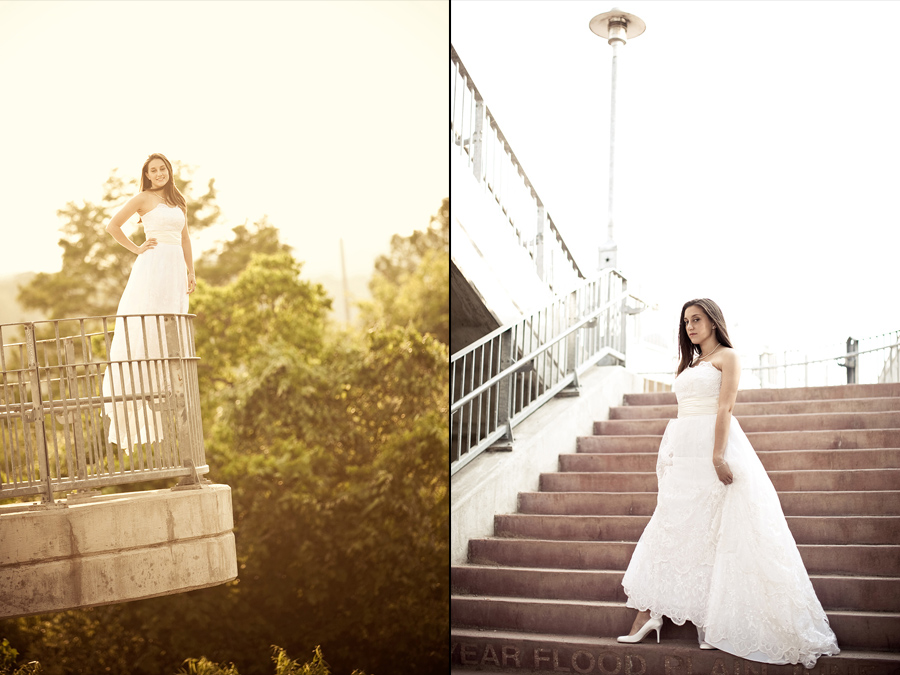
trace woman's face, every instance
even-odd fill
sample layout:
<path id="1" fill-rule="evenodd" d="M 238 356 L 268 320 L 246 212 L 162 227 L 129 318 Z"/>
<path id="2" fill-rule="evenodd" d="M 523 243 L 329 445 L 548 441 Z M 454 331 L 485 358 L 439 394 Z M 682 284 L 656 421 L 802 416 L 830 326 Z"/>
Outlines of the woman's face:
<path id="1" fill-rule="evenodd" d="M 169 173 L 166 164 L 162 159 L 154 158 L 149 164 L 147 170 L 147 175 L 150 181 L 152 189 L 158 189 L 165 186 L 169 179 Z"/>
<path id="2" fill-rule="evenodd" d="M 700 344 L 713 333 L 713 324 L 702 308 L 696 305 L 692 305 L 685 309 L 683 320 L 685 328 L 689 338 L 693 344 Z"/>

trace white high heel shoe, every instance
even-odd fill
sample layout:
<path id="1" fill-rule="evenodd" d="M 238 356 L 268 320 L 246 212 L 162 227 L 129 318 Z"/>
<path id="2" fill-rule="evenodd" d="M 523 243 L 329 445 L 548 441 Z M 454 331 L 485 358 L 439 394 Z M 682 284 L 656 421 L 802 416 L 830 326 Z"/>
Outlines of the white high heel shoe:
<path id="1" fill-rule="evenodd" d="M 716 650 L 717 648 L 712 645 L 711 645 L 704 641 L 699 642 L 699 648 L 702 650 Z"/>
<path id="2" fill-rule="evenodd" d="M 617 637 L 617 641 L 621 643 L 639 643 L 650 631 L 655 630 L 657 634 L 657 641 L 659 644 L 660 634 L 660 629 L 663 622 L 661 617 L 656 618 L 650 618 L 635 634 Z"/>

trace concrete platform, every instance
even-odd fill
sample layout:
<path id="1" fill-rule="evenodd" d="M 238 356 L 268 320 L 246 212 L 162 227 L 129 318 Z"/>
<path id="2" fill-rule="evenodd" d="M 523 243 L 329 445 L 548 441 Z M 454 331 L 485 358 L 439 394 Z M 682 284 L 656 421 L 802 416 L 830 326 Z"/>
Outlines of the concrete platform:
<path id="1" fill-rule="evenodd" d="M 97 496 L 69 505 L 63 500 L 53 507 L 13 504 L 0 506 L 0 617 L 7 618 L 142 599 L 218 585 L 236 578 L 237 570 L 230 487 L 223 485 L 209 485 L 189 490 L 161 490 Z"/>

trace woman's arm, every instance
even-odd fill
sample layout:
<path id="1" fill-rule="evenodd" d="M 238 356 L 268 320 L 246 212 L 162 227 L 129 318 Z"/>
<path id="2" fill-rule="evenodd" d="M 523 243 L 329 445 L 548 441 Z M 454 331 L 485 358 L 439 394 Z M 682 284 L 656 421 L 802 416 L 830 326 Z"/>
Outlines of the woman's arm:
<path id="1" fill-rule="evenodd" d="M 182 231 L 182 245 L 185 263 L 188 275 L 188 295 L 194 292 L 196 285 L 193 263 L 192 248 L 187 221 Z"/>
<path id="2" fill-rule="evenodd" d="M 139 246 L 135 244 L 126 236 L 122 230 L 122 225 L 145 204 L 147 197 L 146 193 L 139 193 L 123 206 L 113 217 L 105 229 L 118 243 L 133 253 L 139 255 L 155 247 L 158 241 L 154 238 L 148 239 L 143 245 Z"/>
<path id="3" fill-rule="evenodd" d="M 740 376 L 740 365 L 739 358 L 734 350 L 728 349 L 723 352 L 717 361 L 722 373 L 722 382 L 719 397 L 715 429 L 715 437 L 713 453 L 713 462 L 717 475 L 722 482 L 727 485 L 733 481 L 733 475 L 724 458 L 724 454 L 728 439 L 732 413 L 736 398 Z"/>

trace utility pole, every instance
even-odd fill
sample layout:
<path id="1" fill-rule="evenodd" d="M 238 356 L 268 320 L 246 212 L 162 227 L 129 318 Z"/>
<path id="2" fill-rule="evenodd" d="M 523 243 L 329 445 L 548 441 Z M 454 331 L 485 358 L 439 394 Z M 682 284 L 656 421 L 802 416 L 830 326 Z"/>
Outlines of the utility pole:
<path id="1" fill-rule="evenodd" d="M 608 220 L 608 240 L 599 247 L 599 269 L 617 268 L 617 245 L 614 239 L 614 171 L 617 69 L 618 47 L 626 45 L 627 39 L 637 37 L 645 31 L 646 25 L 639 17 L 615 8 L 610 11 L 597 15 L 591 20 L 589 25 L 592 32 L 607 40 L 612 49 L 611 94 L 610 129 L 609 175 Z"/>
<path id="2" fill-rule="evenodd" d="M 343 296 L 343 301 L 345 313 L 345 323 L 349 328 L 350 322 L 349 291 L 348 284 L 345 260 L 344 251 L 343 239 L 339 238 L 340 248 L 342 276 Z"/>

